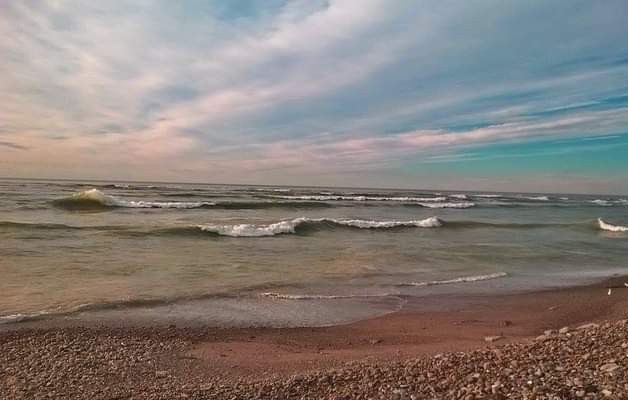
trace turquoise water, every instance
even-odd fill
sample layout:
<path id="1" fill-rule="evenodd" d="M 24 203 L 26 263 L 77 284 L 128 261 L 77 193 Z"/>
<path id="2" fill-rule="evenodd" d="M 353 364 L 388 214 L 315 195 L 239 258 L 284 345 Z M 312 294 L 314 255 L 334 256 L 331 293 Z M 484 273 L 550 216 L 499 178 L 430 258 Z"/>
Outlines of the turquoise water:
<path id="1" fill-rule="evenodd" d="M 628 196 L 578 195 L 327 188 L 273 187 L 150 183 L 1 180 L 0 187 L 0 316 L 5 324 L 37 316 L 71 316 L 90 313 L 136 313 L 156 319 L 165 313 L 170 317 L 186 314 L 207 323 L 308 324 L 336 323 L 398 308 L 405 297 L 442 293 L 481 293 L 523 290 L 585 282 L 628 270 Z"/>

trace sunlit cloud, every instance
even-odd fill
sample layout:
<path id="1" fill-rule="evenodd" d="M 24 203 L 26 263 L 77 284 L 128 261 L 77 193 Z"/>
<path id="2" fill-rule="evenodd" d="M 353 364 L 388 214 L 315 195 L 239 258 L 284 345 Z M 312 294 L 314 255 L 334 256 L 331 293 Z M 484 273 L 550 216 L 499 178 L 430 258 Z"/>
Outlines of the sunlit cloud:
<path id="1" fill-rule="evenodd" d="M 0 6 L 0 175 L 10 176 L 312 184 L 342 184 L 346 180 L 363 186 L 416 185 L 418 181 L 456 187 L 469 180 L 464 171 L 454 177 L 446 165 L 478 161 L 472 157 L 457 157 L 490 145 L 579 138 L 592 146 L 628 133 L 628 28 L 623 20 L 628 5 L 621 1 L 576 4 L 556 1 L 504 3 L 492 1 L 452 4 L 430 1 L 419 4 L 378 0 L 293 0 L 191 3 L 118 1 L 108 2 L 9 2 Z M 608 191 L 628 191 L 626 174 L 608 182 Z M 428 175 L 411 167 L 417 163 L 440 165 Z M 482 155 L 483 159 L 504 163 L 508 156 Z M 537 171 L 530 170 L 527 184 L 533 190 Z M 561 20 L 551 17 L 561 9 Z"/>

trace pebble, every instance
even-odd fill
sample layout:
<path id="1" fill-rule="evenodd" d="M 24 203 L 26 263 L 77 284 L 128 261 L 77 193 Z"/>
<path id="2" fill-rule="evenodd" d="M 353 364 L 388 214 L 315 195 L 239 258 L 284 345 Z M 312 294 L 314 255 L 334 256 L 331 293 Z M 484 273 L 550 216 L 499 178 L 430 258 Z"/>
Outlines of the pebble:
<path id="1" fill-rule="evenodd" d="M 612 372 L 620 368 L 616 363 L 613 362 L 602 365 L 600 368 L 601 371 L 606 372 Z"/>
<path id="2" fill-rule="evenodd" d="M 187 351 L 189 344 L 172 333 L 175 327 L 170 328 L 168 339 L 159 332 L 154 336 L 127 331 L 76 329 L 38 330 L 0 333 L 0 399 L 5 400 L 55 398 L 73 400 L 123 399 L 154 400 L 186 399 L 195 400 L 260 399 L 268 400 L 333 399 L 494 399 L 577 399 L 628 398 L 628 354 L 621 346 L 626 340 L 626 323 L 607 323 L 602 326 L 595 324 L 584 324 L 585 333 L 565 335 L 551 334 L 542 335 L 542 340 L 498 345 L 465 352 L 443 353 L 436 356 L 386 362 L 373 360 L 355 361 L 333 369 L 304 372 L 289 378 L 258 376 L 244 379 L 193 373 L 186 369 L 179 371 L 171 364 Z"/>

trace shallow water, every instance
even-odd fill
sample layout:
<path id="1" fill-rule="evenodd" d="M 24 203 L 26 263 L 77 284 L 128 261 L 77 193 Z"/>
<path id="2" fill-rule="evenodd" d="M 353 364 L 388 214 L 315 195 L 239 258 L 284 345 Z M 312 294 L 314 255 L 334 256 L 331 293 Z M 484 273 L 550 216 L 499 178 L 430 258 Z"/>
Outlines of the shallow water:
<path id="1" fill-rule="evenodd" d="M 584 282 L 628 271 L 628 196 L 615 196 L 412 191 L 369 189 L 301 188 L 149 183 L 1 180 L 0 191 L 0 319 L 6 323 L 41 314 L 73 315 L 77 313 L 141 310 L 157 317 L 166 306 L 169 314 L 185 314 L 221 325 L 230 318 L 242 325 L 280 322 L 285 325 L 337 323 L 399 307 L 395 298 L 440 293 L 490 292 L 524 290 Z"/>

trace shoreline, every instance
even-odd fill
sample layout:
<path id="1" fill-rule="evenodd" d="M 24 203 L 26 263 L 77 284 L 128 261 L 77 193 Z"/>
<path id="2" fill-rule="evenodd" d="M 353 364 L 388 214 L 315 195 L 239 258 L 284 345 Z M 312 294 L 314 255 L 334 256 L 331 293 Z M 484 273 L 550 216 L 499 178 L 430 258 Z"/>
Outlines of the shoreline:
<path id="1" fill-rule="evenodd" d="M 539 295 L 543 298 L 558 297 L 557 301 L 573 292 L 585 293 L 602 288 L 628 289 L 628 275 L 615 273 L 605 277 L 591 277 L 558 285 L 533 288 L 520 288 L 504 286 L 500 281 L 491 278 L 474 281 L 447 282 L 453 287 L 447 289 L 416 294 L 400 293 L 337 295 L 286 294 L 270 292 L 256 293 L 249 290 L 242 295 L 215 294 L 177 301 L 143 300 L 106 303 L 83 304 L 67 311 L 48 311 L 0 316 L 0 334 L 12 330 L 81 328 L 162 329 L 174 326 L 194 330 L 270 330 L 330 329 L 364 323 L 398 314 L 419 314 L 429 312 L 448 312 L 471 311 L 479 307 L 506 301 L 514 307 L 520 302 Z M 304 318 L 292 319 L 283 317 L 273 318 L 272 313 L 262 313 L 252 320 L 246 320 L 257 312 L 271 308 L 278 313 L 300 309 L 298 313 L 338 311 L 344 307 L 351 307 L 350 311 L 342 313 L 338 316 L 321 320 Z M 243 314 L 241 318 L 225 323 L 226 313 Z M 426 283 L 425 288 L 443 288 L 439 283 L 433 285 Z"/>
<path id="2" fill-rule="evenodd" d="M 58 364 L 69 370 L 87 371 L 86 378 L 95 379 L 93 390 L 105 393 L 130 390 L 128 385 L 138 385 L 137 379 L 142 378 L 141 386 L 158 387 L 168 381 L 172 390 L 183 392 L 219 381 L 228 386 L 254 382 L 284 382 L 298 375 L 308 376 L 358 363 L 377 366 L 420 359 L 432 359 L 435 355 L 453 352 L 471 352 L 494 347 L 523 345 L 547 330 L 557 330 L 566 326 L 573 328 L 589 322 L 614 321 L 628 317 L 628 289 L 624 285 L 628 278 L 614 277 L 592 285 L 522 293 L 493 295 L 438 296 L 410 299 L 400 311 L 377 317 L 341 325 L 312 328 L 212 328 L 197 326 L 140 326 L 122 323 L 116 326 L 97 324 L 77 325 L 71 321 L 56 320 L 23 322 L 0 327 L 0 346 L 5 350 L 0 357 L 4 372 L 0 369 L 0 389 L 19 393 L 25 383 L 18 377 L 26 370 L 28 379 L 50 379 L 46 371 Z M 55 386 L 54 379 L 52 384 L 33 388 L 32 397 L 6 396 L 6 398 L 36 398 Z M 67 398 L 84 398 L 78 393 L 64 392 Z M 78 350 L 68 359 L 67 348 Z M 93 366 L 102 356 L 107 362 Z M 70 385 L 57 388 L 63 391 L 76 386 Z M 25 359 L 36 363 L 24 365 Z"/>

